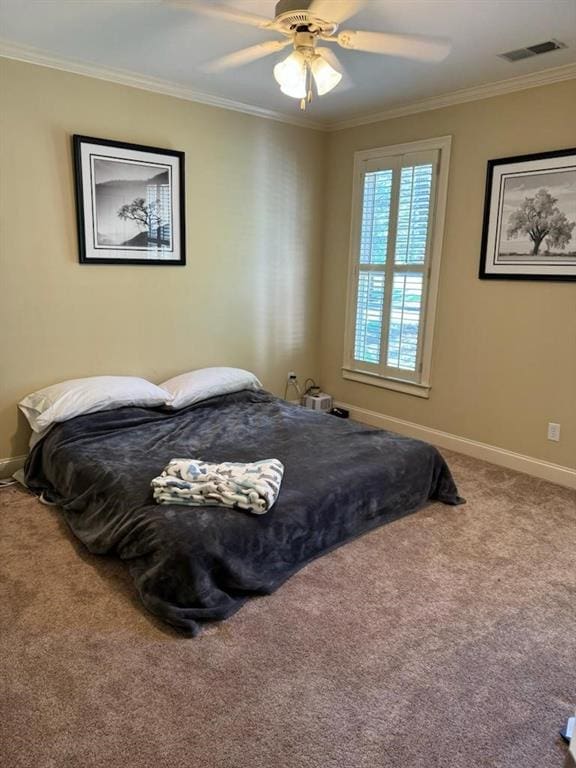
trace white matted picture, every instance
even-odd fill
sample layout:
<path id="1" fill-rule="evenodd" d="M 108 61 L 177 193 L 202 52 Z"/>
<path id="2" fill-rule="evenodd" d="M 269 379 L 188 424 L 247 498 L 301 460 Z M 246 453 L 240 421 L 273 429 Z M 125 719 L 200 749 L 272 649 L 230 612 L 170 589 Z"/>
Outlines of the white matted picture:
<path id="1" fill-rule="evenodd" d="M 75 135 L 73 139 L 80 263 L 156 265 L 185 265 L 184 156 L 183 152 Z"/>
<path id="2" fill-rule="evenodd" d="M 488 162 L 480 274 L 480 278 L 547 280 L 576 280 L 576 149 L 567 149 L 547 153 L 492 160 Z"/>

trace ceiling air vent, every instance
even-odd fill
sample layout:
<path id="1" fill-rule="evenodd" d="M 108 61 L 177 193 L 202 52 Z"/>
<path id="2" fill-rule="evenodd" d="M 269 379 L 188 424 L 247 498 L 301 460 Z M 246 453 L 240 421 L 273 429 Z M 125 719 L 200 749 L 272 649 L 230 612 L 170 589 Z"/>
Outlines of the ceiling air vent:
<path id="1" fill-rule="evenodd" d="M 499 57 L 509 62 L 515 62 L 520 60 L 562 49 L 568 47 L 563 43 L 555 39 L 507 52 L 499 55 Z"/>

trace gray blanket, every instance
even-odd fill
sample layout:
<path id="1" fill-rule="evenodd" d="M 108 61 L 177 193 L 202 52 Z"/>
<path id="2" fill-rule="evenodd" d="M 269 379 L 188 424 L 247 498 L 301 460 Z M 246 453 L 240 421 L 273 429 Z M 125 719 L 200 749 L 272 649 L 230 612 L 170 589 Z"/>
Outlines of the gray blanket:
<path id="1" fill-rule="evenodd" d="M 57 503 L 72 531 L 92 553 L 115 555 L 127 561 L 143 604 L 153 613 L 190 636 L 198 633 L 201 621 L 224 619 L 237 611 L 250 595 L 270 594 L 305 563 L 363 533 L 417 509 L 432 499 L 455 505 L 462 501 L 444 460 L 435 448 L 426 443 L 290 405 L 266 392 L 243 392 L 210 399 L 179 411 L 130 407 L 78 417 L 55 427 L 31 452 L 24 471 L 30 489 Z M 214 463 L 229 461 L 252 462 L 272 455 L 285 465 L 283 484 L 277 502 L 267 514 L 257 516 L 237 510 L 209 507 L 188 507 L 154 504 L 150 483 L 175 456 L 188 456 Z"/>

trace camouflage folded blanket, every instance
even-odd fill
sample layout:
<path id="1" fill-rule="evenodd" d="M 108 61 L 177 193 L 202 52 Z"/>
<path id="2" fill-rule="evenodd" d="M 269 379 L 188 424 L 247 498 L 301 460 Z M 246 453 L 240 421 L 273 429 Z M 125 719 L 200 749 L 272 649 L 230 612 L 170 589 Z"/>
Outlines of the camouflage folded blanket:
<path id="1" fill-rule="evenodd" d="M 249 463 L 226 462 L 217 464 L 190 459 L 172 459 L 161 475 L 153 479 L 151 484 L 155 501 L 160 504 L 174 504 L 194 506 L 222 506 L 250 511 L 256 514 L 262 514 L 268 511 L 276 501 L 284 473 L 284 466 L 278 459 L 270 459 Z"/>

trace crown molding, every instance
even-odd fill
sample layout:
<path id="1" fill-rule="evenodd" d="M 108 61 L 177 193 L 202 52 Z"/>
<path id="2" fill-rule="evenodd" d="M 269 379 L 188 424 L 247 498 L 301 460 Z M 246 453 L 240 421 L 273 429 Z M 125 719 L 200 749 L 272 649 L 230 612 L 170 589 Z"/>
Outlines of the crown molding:
<path id="1" fill-rule="evenodd" d="M 167 80 L 145 76 L 127 70 L 111 68 L 61 57 L 34 47 L 0 39 L 0 57 L 7 58 L 102 80 L 157 93 L 210 106 L 242 113 L 279 122 L 317 130 L 326 130 L 326 125 L 295 116 L 213 95 Z"/>
<path id="2" fill-rule="evenodd" d="M 329 131 L 336 131 L 370 124 L 451 106 L 515 92 L 569 80 L 576 79 L 576 63 L 565 65 L 507 79 L 459 90 L 420 100 L 379 112 L 331 123 L 325 128 Z"/>
<path id="3" fill-rule="evenodd" d="M 172 81 L 144 76 L 127 70 L 110 68 L 60 57 L 37 48 L 6 40 L 0 39 L 0 56 L 153 92 L 218 108 L 225 109 L 300 127 L 332 132 L 411 115 L 569 80 L 576 79 L 576 63 L 569 64 L 507 79 L 455 91 L 409 103 L 378 112 L 334 122 L 316 122 L 303 118 L 205 93 Z"/>

